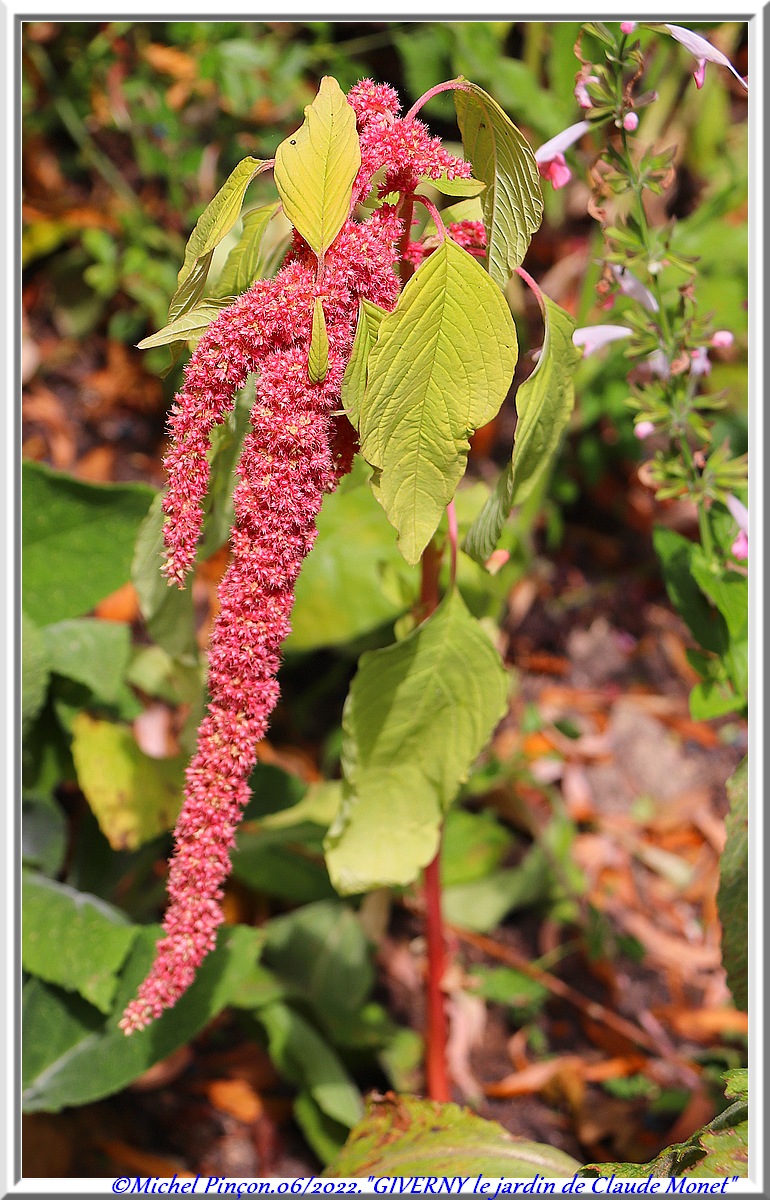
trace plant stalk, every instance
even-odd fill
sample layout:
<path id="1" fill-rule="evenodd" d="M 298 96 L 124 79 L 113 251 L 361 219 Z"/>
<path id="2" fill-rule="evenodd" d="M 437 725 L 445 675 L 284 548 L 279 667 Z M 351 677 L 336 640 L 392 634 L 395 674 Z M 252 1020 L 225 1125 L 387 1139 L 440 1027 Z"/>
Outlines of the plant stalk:
<path id="1" fill-rule="evenodd" d="M 451 1098 L 446 1052 L 448 1033 L 448 1025 L 442 984 L 446 966 L 446 940 L 442 914 L 440 868 L 440 842 L 435 858 L 424 869 L 423 886 L 427 953 L 426 1028 L 426 1080 L 428 1097 L 433 1101 L 448 1102 Z M 431 541 L 424 551 L 421 561 L 421 586 L 418 619 L 425 621 L 438 606 L 440 598 L 439 577 L 441 553 Z"/>

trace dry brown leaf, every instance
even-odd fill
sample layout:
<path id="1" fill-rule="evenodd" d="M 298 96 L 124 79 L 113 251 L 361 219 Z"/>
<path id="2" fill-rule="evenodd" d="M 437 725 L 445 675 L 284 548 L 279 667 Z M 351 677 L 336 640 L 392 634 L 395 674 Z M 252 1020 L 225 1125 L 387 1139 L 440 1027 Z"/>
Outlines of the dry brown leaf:
<path id="1" fill-rule="evenodd" d="M 118 1139 L 100 1138 L 94 1142 L 118 1167 L 138 1176 L 167 1178 L 176 1176 L 182 1178 L 194 1178 L 193 1173 L 185 1170 L 178 1160 L 137 1149 Z"/>
<path id="2" fill-rule="evenodd" d="M 98 603 L 94 610 L 95 615 L 103 620 L 130 624 L 138 618 L 140 612 L 137 592 L 133 584 L 128 582 Z"/>
<path id="3" fill-rule="evenodd" d="M 246 1080 L 234 1078 L 210 1081 L 205 1086 L 205 1092 L 214 1108 L 230 1115 L 245 1124 L 253 1124 L 265 1111 L 260 1097 Z"/>
<path id="4" fill-rule="evenodd" d="M 655 1013 L 683 1038 L 703 1042 L 708 1044 L 725 1034 L 740 1034 L 744 1035 L 748 1033 L 748 1014 L 729 1007 L 712 1009 L 663 1006 L 655 1009 Z"/>

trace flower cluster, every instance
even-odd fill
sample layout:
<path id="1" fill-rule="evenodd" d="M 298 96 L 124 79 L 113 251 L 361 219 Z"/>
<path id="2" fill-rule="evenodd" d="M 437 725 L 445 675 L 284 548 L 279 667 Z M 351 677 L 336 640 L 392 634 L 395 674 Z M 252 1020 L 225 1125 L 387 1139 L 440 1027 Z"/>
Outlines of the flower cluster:
<path id="1" fill-rule="evenodd" d="M 186 776 L 185 798 L 176 829 L 168 886 L 170 900 L 153 967 L 121 1019 L 126 1034 L 142 1029 L 175 1003 L 191 983 L 203 958 L 212 950 L 222 916 L 221 899 L 236 828 L 249 797 L 248 778 L 280 690 L 276 679 L 281 644 L 289 632 L 295 580 L 316 536 L 315 520 L 324 496 L 350 464 L 353 430 L 342 436 L 336 424 L 342 378 L 351 350 L 361 298 L 392 311 L 398 295 L 397 248 L 404 231 L 395 207 L 385 203 L 364 222 L 348 220 L 325 257 L 320 280 L 315 255 L 297 234 L 288 262 L 274 278 L 260 281 L 219 315 L 201 339 L 189 363 L 170 418 L 172 445 L 166 459 L 169 486 L 165 500 L 166 576 L 181 585 L 194 562 L 208 477 L 207 451 L 211 429 L 224 420 L 249 372 L 259 372 L 255 403 L 238 470 L 231 560 L 219 589 L 220 610 L 212 633 L 208 680 L 210 702 Z M 349 95 L 357 114 L 363 162 L 352 199 L 369 194 L 373 174 L 385 175 L 385 191 L 414 189 L 421 175 L 470 174 L 468 165 L 446 153 L 420 122 L 397 119 L 398 99 L 392 90 L 364 80 Z M 329 343 L 329 367 L 322 383 L 309 381 L 308 358 L 314 304 L 321 296 Z"/>

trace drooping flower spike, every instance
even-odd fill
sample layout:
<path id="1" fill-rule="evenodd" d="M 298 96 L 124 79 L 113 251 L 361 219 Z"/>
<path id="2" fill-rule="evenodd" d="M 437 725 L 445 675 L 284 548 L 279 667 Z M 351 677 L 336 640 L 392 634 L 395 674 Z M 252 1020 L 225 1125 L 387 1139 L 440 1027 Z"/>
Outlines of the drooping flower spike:
<path id="1" fill-rule="evenodd" d="M 126 1035 L 143 1028 L 178 1000 L 192 982 L 202 960 L 214 947 L 235 831 L 249 797 L 248 779 L 279 692 L 280 647 L 289 632 L 295 580 L 316 536 L 315 520 L 323 498 L 350 464 L 350 455 L 337 456 L 335 433 L 342 378 L 351 350 L 360 300 L 366 299 L 390 312 L 400 291 L 396 268 L 403 227 L 395 208 L 385 203 L 365 221 L 348 220 L 325 255 L 321 280 L 315 255 L 298 234 L 285 265 L 274 278 L 257 282 L 210 325 L 190 360 L 170 418 L 172 444 L 168 454 L 164 570 L 170 582 L 182 584 L 193 565 L 202 522 L 201 509 L 208 482 L 207 452 L 211 428 L 224 421 L 249 373 L 259 372 L 251 423 L 238 468 L 230 562 L 219 588 L 220 610 L 212 633 L 208 677 L 210 701 L 186 775 L 185 797 L 175 832 L 175 849 L 168 877 L 169 904 L 152 969 L 119 1022 Z M 419 120 L 398 118 L 399 102 L 394 90 L 365 80 L 352 88 L 348 98 L 356 114 L 363 163 L 353 186 L 354 203 L 369 194 L 373 174 L 381 170 L 384 192 L 414 189 L 422 176 L 469 177 L 470 165 L 447 152 Z M 322 382 L 310 381 L 307 362 L 317 297 L 321 297 L 328 339 L 328 369 Z M 465 230 L 459 232 L 470 242 L 479 230 Z"/>

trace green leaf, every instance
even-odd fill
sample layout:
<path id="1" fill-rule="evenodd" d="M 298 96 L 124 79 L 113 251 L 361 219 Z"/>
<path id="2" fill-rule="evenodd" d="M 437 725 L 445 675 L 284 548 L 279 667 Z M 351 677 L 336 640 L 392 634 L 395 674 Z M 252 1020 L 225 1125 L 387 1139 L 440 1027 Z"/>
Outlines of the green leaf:
<path id="1" fill-rule="evenodd" d="M 342 381 L 341 392 L 341 400 L 342 406 L 356 429 L 359 423 L 361 406 L 366 388 L 370 353 L 377 340 L 380 325 L 387 312 L 376 305 L 364 299 L 360 302 L 358 319 L 353 347 Z"/>
<path id="2" fill-rule="evenodd" d="M 328 371 L 329 343 L 322 301 L 319 295 L 315 300 L 308 360 L 308 375 L 311 382 L 318 383 L 323 382 Z"/>
<path id="3" fill-rule="evenodd" d="M 361 452 L 378 471 L 373 482 L 376 495 L 398 532 L 400 549 L 408 563 L 416 563 L 431 537 L 464 472 L 471 434 L 496 414 L 508 391 L 518 355 L 515 328 L 503 295 L 472 256 L 447 238 L 409 280 L 394 311 L 382 320 L 377 342 L 369 358 L 369 377 L 360 413 Z"/>
<path id="4" fill-rule="evenodd" d="M 691 558 L 690 565 L 693 577 L 701 589 L 712 601 L 725 619 L 731 639 L 739 640 L 747 635 L 748 621 L 748 578 L 730 569 L 720 569 L 710 564 L 702 548 L 697 545 Z"/>
<path id="5" fill-rule="evenodd" d="M 187 993 L 147 1029 L 127 1037 L 117 1026 L 123 1011 L 150 969 L 161 930 L 159 926 L 132 927 L 137 939 L 121 974 L 110 1017 L 95 1023 L 96 1011 L 53 987 L 43 985 L 25 1006 L 23 1017 L 24 1087 L 22 1098 L 25 1111 L 58 1111 L 62 1108 L 83 1105 L 120 1091 L 153 1065 L 190 1040 L 227 1005 L 237 1001 L 241 987 L 249 980 L 262 942 L 257 930 L 237 926 L 220 930 L 216 949 L 205 959 Z"/>
<path id="6" fill-rule="evenodd" d="M 305 121 L 298 131 L 280 144 L 275 155 L 274 179 L 286 215 L 320 260 L 333 242 L 349 215 L 354 181 L 361 163 L 361 157 L 355 113 L 335 79 L 326 75 L 321 81 L 319 92 L 311 105 L 305 107 Z"/>
<path id="7" fill-rule="evenodd" d="M 323 1164 L 330 1162 L 337 1156 L 348 1135 L 349 1126 L 334 1120 L 325 1113 L 309 1091 L 302 1090 L 296 1097 L 294 1103 L 294 1117 L 312 1149 Z"/>
<path id="8" fill-rule="evenodd" d="M 183 345 L 191 340 L 199 338 L 222 311 L 232 303 L 231 299 L 219 299 L 210 298 L 197 304 L 193 307 L 187 308 L 159 331 L 141 340 L 136 347 L 140 349 L 146 349 L 179 343 Z"/>
<path id="9" fill-rule="evenodd" d="M 418 188 L 418 192 L 427 190 L 429 186 L 434 188 L 444 195 L 451 197 L 462 198 L 476 197 L 485 189 L 486 185 L 483 181 L 473 178 L 462 178 L 448 179 L 445 174 L 438 178 L 433 178 L 426 176 L 422 177 Z"/>
<path id="10" fill-rule="evenodd" d="M 248 156 L 236 166 L 199 218 L 187 243 L 184 262 L 179 272 L 176 291 L 169 305 L 169 319 L 172 326 L 181 315 L 189 312 L 201 298 L 214 251 L 238 220 L 246 191 L 252 180 L 269 166 L 267 162 Z M 161 345 L 166 343 L 146 338 L 143 344 Z"/>
<path id="11" fill-rule="evenodd" d="M 49 674 L 45 642 L 41 630 L 23 611 L 21 617 L 22 658 L 21 693 L 21 715 L 22 735 L 24 736 L 44 704 L 48 688 Z"/>
<path id="12" fill-rule="evenodd" d="M 677 611 L 682 617 L 701 646 L 718 654 L 723 653 L 727 642 L 727 633 L 724 621 L 709 605 L 695 579 L 693 567 L 697 544 L 672 530 L 657 526 L 653 532 L 654 548 L 661 562 L 664 581 L 669 598 Z"/>
<path id="13" fill-rule="evenodd" d="M 62 808 L 52 796 L 36 792 L 26 792 L 22 794 L 21 809 L 21 846 L 22 860 L 25 866 L 35 867 L 47 875 L 52 876 L 58 874 L 64 860 L 68 839 L 68 823 Z"/>
<path id="14" fill-rule="evenodd" d="M 542 848 L 535 845 L 516 868 L 497 870 L 482 878 L 447 887 L 443 894 L 443 909 L 446 920 L 453 924 L 480 932 L 487 932 L 495 928 L 509 912 L 535 904 L 547 897 L 551 886 L 551 875 L 549 861 Z"/>
<path id="15" fill-rule="evenodd" d="M 349 1128 L 362 1116 L 363 1107 L 358 1090 L 336 1054 L 310 1023 L 284 1003 L 277 1002 L 261 1007 L 254 1015 L 267 1033 L 270 1056 L 280 1071 L 295 1085 L 308 1092 L 327 1116 Z"/>
<path id="16" fill-rule="evenodd" d="M 320 853 L 320 829 L 316 830 L 316 855 L 309 854 L 302 842 L 301 832 L 268 831 L 261 829 L 254 834 L 245 829 L 239 834 L 237 848 L 232 855 L 232 868 L 234 877 L 255 891 L 296 903 L 305 904 L 332 896 L 334 892 Z"/>
<path id="17" fill-rule="evenodd" d="M 440 821 L 460 784 L 506 709 L 507 679 L 498 654 L 457 593 L 450 593 L 430 619 L 396 645 L 363 654 L 344 709 L 342 756 L 346 784 L 340 812 L 325 841 L 328 871 L 337 890 L 343 894 L 411 882 L 436 853 Z"/>
<path id="18" fill-rule="evenodd" d="M 138 595 L 140 607 L 148 632 L 156 643 L 175 658 L 194 661 L 198 656 L 192 588 L 181 589 L 169 583 L 160 571 L 164 546 L 163 533 L 165 518 L 162 508 L 163 494 L 159 492 L 155 496 L 149 511 L 138 532 L 131 570 L 131 577 Z"/>
<path id="19" fill-rule="evenodd" d="M 731 807 L 726 820 L 726 844 L 720 859 L 720 882 L 717 900 L 720 921 L 722 925 L 722 956 L 728 982 L 737 1006 L 744 1011 L 748 1006 L 748 759 L 746 757 L 726 785 Z"/>
<path id="20" fill-rule="evenodd" d="M 323 1174 L 330 1177 L 437 1176 L 500 1176 L 532 1179 L 542 1177 L 571 1178 L 580 1165 L 567 1154 L 551 1147 L 515 1138 L 495 1122 L 485 1120 L 454 1104 L 439 1104 L 406 1096 L 391 1096 L 368 1100 L 365 1118 L 353 1130 L 340 1155 Z"/>
<path id="21" fill-rule="evenodd" d="M 338 900 L 328 900 L 309 905 L 289 914 L 275 918 L 268 925 L 264 956 L 265 962 L 287 986 L 307 1004 L 320 1023 L 337 1042 L 346 1043 L 346 1028 L 357 1023 L 360 1011 L 371 992 L 374 982 L 370 945 L 356 916 L 349 907 Z"/>
<path id="22" fill-rule="evenodd" d="M 39 626 L 86 614 L 102 599 L 128 581 L 133 547 L 139 525 L 146 514 L 154 493 L 146 485 L 132 484 L 95 485 L 86 483 L 38 464 L 27 462 L 22 464 L 22 605 L 28 616 Z"/>
<path id="23" fill-rule="evenodd" d="M 245 292 L 255 280 L 262 277 L 265 265 L 262 253 L 262 244 L 267 227 L 279 208 L 279 204 L 274 202 L 251 210 L 244 214 L 242 233 L 237 243 L 229 253 L 216 287 L 216 293 L 220 296 L 237 296 Z"/>
<path id="24" fill-rule="evenodd" d="M 296 600 L 292 615 L 292 633 L 285 644 L 288 651 L 303 651 L 347 643 L 394 619 L 403 611 L 405 604 L 386 594 L 382 584 L 382 573 L 387 570 L 408 577 L 417 574 L 405 565 L 397 547 L 395 533 L 369 487 L 370 471 L 358 457 L 353 470 L 334 493 L 325 497 L 317 522 L 318 538 L 300 573 L 295 592 Z M 350 552 L 352 544 L 356 547 L 355 555 Z"/>
<path id="25" fill-rule="evenodd" d="M 25 872 L 22 881 L 22 965 L 26 971 L 48 982 L 76 992 L 103 1012 L 109 1012 L 117 985 L 117 975 L 125 960 L 134 941 L 137 931 L 122 914 L 98 898 L 78 891 L 40 875 Z"/>
<path id="26" fill-rule="evenodd" d="M 114 850 L 132 850 L 173 827 L 181 805 L 184 771 L 184 759 L 156 759 L 142 753 L 130 728 L 93 718 L 81 712 L 73 722 L 72 756 L 77 770 L 78 782 L 106 838 Z"/>
<path id="27" fill-rule="evenodd" d="M 510 832 L 500 823 L 492 812 L 485 810 L 474 814 L 461 808 L 453 807 L 448 812 L 443 832 L 441 854 L 441 880 L 444 888 L 475 881 L 488 875 L 499 866 L 514 840 Z"/>
<path id="28" fill-rule="evenodd" d="M 580 356 L 571 339 L 576 323 L 561 308 L 538 291 L 544 305 L 544 340 L 541 357 L 534 372 L 519 388 L 516 396 L 517 420 L 512 460 L 500 475 L 495 489 L 466 536 L 462 548 L 482 566 L 495 549 L 504 525 L 514 505 L 521 506 L 531 497 L 549 471 L 572 412 L 574 403 L 573 373 Z"/>
<path id="29" fill-rule="evenodd" d="M 118 704 L 125 690 L 125 680 L 131 649 L 131 633 L 126 624 L 89 618 L 66 620 L 44 628 L 43 636 L 51 672 L 85 684 L 96 698 L 106 704 Z"/>
<path id="30" fill-rule="evenodd" d="M 512 1009 L 525 1019 L 529 1019 L 538 1012 L 549 997 L 548 990 L 536 980 L 520 971 L 505 967 L 488 967 L 480 966 L 472 969 L 470 979 L 474 991 L 488 1001 L 504 1005 Z"/>
<path id="31" fill-rule="evenodd" d="M 456 90 L 454 95 L 458 121 L 461 132 L 465 156 L 472 164 L 474 175 L 486 184 L 482 202 L 487 239 L 489 273 L 502 288 L 506 287 L 512 273 L 522 262 L 533 234 L 540 227 L 543 211 L 542 195 L 536 160 L 530 146 L 497 103 L 478 85 L 468 83 L 465 90 Z"/>

